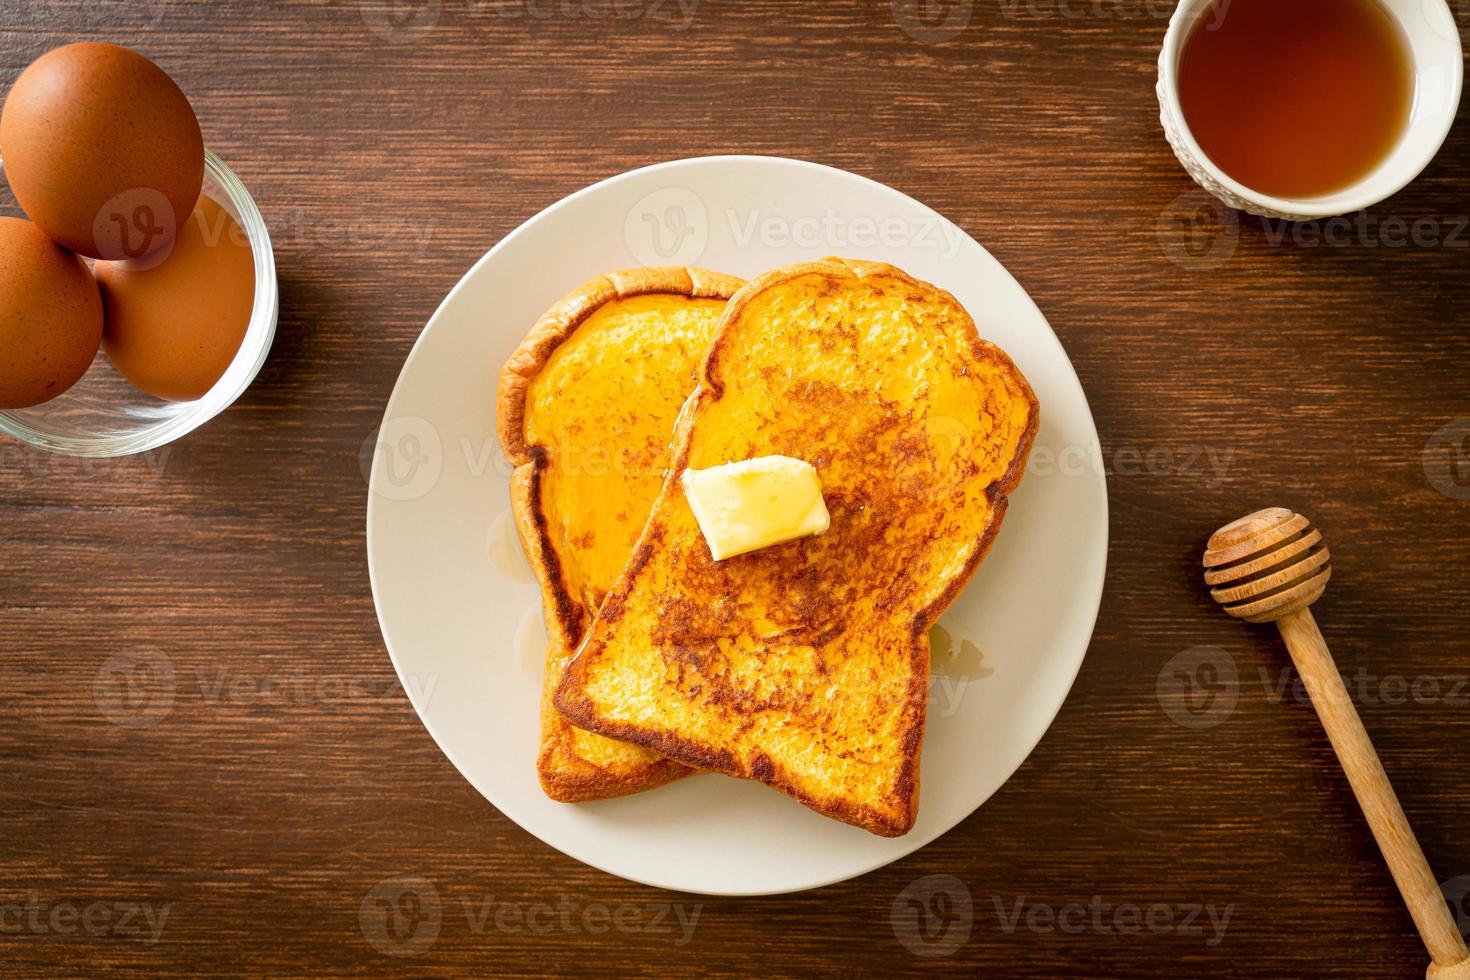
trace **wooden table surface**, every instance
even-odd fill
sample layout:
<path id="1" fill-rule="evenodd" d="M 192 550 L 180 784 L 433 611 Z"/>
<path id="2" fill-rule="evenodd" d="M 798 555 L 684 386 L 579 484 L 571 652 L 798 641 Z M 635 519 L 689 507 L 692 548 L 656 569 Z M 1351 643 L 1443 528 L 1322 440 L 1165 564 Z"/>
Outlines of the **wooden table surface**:
<path id="1" fill-rule="evenodd" d="M 1196 568 L 1203 539 L 1223 521 L 1274 502 L 1307 511 L 1329 536 L 1338 572 L 1317 612 L 1430 861 L 1470 928 L 1470 605 L 1464 598 L 1470 551 L 1470 182 L 1465 119 L 1419 181 L 1352 224 L 1293 228 L 1213 209 L 1174 161 L 1157 123 L 1154 65 L 1171 4 L 1146 0 L 823 3 L 621 0 L 221 3 L 9 0 L 0 11 L 0 85 L 56 43 L 96 38 L 133 45 L 171 71 L 194 101 L 208 141 L 250 185 L 274 234 L 282 293 L 279 338 L 258 381 L 231 411 L 162 453 L 91 464 L 0 444 L 0 971 L 11 975 L 496 973 L 783 974 L 946 970 L 1004 976 L 1419 976 L 1428 962 L 1273 630 L 1238 626 L 1210 607 Z M 474 261 L 521 221 L 587 183 L 651 162 L 728 151 L 802 157 L 865 174 L 933 205 L 990 249 L 1030 292 L 1067 348 L 1091 400 L 1109 473 L 1112 556 L 1096 635 L 1069 701 L 1032 757 L 984 807 L 921 852 L 862 878 L 804 894 L 734 901 L 668 893 L 613 878 L 551 850 L 485 803 L 435 747 L 397 684 L 376 625 L 365 560 L 362 459 L 409 347 L 443 296 Z M 927 923 L 902 910 L 937 887 L 952 894 Z"/>

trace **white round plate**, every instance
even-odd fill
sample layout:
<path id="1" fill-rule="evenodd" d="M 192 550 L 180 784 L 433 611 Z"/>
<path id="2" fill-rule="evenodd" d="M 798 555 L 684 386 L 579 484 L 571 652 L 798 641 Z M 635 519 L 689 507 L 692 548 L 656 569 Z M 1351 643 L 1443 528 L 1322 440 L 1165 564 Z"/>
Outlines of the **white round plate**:
<path id="1" fill-rule="evenodd" d="M 485 255 L 445 299 L 408 356 L 375 443 L 367 517 L 368 560 L 379 621 L 398 675 L 429 732 L 456 767 L 490 802 L 531 834 L 578 860 L 637 882 L 689 892 L 730 895 L 779 893 L 821 886 L 881 867 L 936 839 L 976 809 L 1016 770 L 1048 728 L 1077 674 L 1093 629 L 1103 584 L 1107 546 L 1107 495 L 1096 431 L 1083 391 L 1062 347 L 1025 290 L 981 246 L 928 207 L 877 182 L 832 168 L 787 159 L 734 156 L 675 161 L 627 173 L 576 192 L 527 221 Z M 696 264 L 750 278 L 769 268 L 831 255 L 886 261 L 952 292 L 972 314 L 982 334 L 1006 350 L 1030 380 L 1041 404 L 1041 427 L 1030 465 L 986 562 L 940 622 L 921 771 L 921 803 L 915 828 L 903 838 L 885 839 L 823 817 L 764 786 L 719 775 L 699 775 L 653 791 L 595 804 L 561 805 L 543 796 L 534 771 L 544 636 L 538 590 L 520 554 L 508 512 L 508 465 L 496 439 L 495 394 L 498 371 L 540 313 L 578 284 L 609 269 L 652 264 Z"/>

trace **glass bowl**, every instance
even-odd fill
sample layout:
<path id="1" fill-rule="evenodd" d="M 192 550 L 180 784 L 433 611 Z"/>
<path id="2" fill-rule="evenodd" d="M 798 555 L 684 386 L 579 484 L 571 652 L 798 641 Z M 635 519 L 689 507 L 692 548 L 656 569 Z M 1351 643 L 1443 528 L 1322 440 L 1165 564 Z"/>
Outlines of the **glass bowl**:
<path id="1" fill-rule="evenodd" d="M 249 386 L 261 368 L 274 339 L 278 313 L 278 290 L 270 236 L 257 206 L 241 181 L 218 157 L 206 149 L 203 193 L 221 205 L 236 221 L 248 238 L 254 258 L 256 291 L 251 316 L 241 347 L 221 378 L 201 399 L 181 402 L 162 400 L 134 387 L 114 369 L 102 350 L 84 376 L 66 392 L 48 402 L 25 409 L 0 410 L 0 430 L 30 445 L 56 453 L 87 457 L 114 457 L 149 451 L 167 444 L 196 429 L 231 405 Z M 6 184 L 0 188 L 0 215 L 23 216 Z"/>

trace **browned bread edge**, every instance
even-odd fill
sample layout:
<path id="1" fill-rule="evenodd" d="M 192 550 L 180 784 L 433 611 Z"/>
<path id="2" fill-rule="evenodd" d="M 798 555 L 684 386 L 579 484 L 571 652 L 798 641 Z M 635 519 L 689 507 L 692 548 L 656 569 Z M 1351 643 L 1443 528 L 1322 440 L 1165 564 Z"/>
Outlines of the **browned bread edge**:
<path id="1" fill-rule="evenodd" d="M 532 380 L 545 368 L 555 350 L 603 305 L 616 300 L 647 294 L 664 294 L 728 300 L 744 283 L 741 279 L 713 271 L 686 267 L 651 267 L 614 271 L 587 281 L 543 314 L 501 370 L 497 388 L 497 428 L 502 447 L 515 468 L 511 480 L 511 507 L 519 540 L 540 586 L 550 649 L 574 650 L 590 620 L 566 589 L 557 556 L 549 544 L 546 517 L 540 505 L 539 483 L 545 467 L 544 455 L 525 440 L 526 397 Z M 617 775 L 582 759 L 572 749 L 572 734 L 565 725 L 557 726 L 551 699 L 555 679 L 548 677 L 543 687 L 541 746 L 537 762 L 538 777 L 548 797 L 563 802 L 585 802 L 616 797 L 651 789 L 692 773 L 687 767 L 664 758 L 632 774 Z M 559 747 L 561 758 L 571 771 L 552 765 Z"/>

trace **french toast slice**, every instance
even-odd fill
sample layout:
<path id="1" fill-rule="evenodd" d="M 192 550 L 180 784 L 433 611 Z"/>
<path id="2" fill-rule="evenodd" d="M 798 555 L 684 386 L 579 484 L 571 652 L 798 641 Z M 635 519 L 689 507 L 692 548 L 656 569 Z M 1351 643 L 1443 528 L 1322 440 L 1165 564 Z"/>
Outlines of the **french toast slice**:
<path id="1" fill-rule="evenodd" d="M 884 264 L 831 259 L 773 270 L 750 282 L 730 301 L 701 368 L 699 385 L 679 418 L 673 465 L 627 567 L 602 604 L 579 653 L 564 673 L 554 703 L 573 723 L 697 767 L 764 782 L 823 814 L 889 837 L 907 833 L 916 818 L 929 665 L 929 628 L 970 578 L 994 539 L 1038 428 L 1039 406 L 1025 378 L 1002 351 L 980 338 L 969 315 L 950 294 Z M 804 458 L 818 469 L 832 524 L 827 532 L 715 562 L 680 487 L 682 472 L 770 454 Z"/>
<path id="2" fill-rule="evenodd" d="M 690 770 L 651 751 L 574 728 L 550 703 L 554 688 L 603 598 L 628 559 L 662 483 L 678 412 L 694 386 L 696 370 L 729 297 L 744 283 L 738 278 L 700 269 L 671 267 L 622 270 L 588 281 L 545 313 L 503 368 L 497 390 L 497 426 L 503 449 L 515 468 L 511 482 L 512 509 L 520 542 L 541 586 L 548 637 L 537 770 L 544 791 L 553 799 L 569 802 L 603 799 L 649 789 L 689 774 Z"/>

